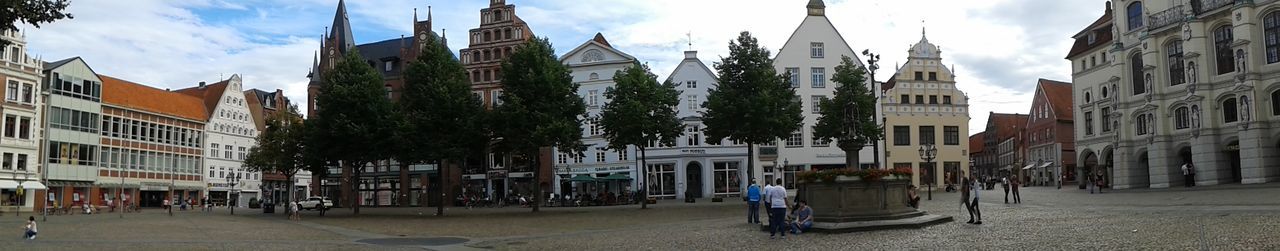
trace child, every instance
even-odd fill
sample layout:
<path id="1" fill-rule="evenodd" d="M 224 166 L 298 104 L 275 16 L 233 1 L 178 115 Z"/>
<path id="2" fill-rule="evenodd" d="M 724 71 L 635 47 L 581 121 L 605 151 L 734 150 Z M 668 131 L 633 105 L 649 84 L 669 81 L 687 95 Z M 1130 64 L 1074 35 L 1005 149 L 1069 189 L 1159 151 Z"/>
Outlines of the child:
<path id="1" fill-rule="evenodd" d="M 32 240 L 36 238 L 37 232 L 37 224 L 34 218 L 34 216 L 30 216 L 27 223 L 25 227 L 25 236 L 28 240 Z"/>

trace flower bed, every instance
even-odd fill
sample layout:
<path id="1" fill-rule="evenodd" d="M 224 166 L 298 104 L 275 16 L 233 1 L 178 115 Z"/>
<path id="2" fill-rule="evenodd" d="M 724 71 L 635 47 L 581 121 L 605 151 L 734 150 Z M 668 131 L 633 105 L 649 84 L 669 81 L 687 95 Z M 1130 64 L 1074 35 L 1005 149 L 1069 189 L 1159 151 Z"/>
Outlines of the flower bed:
<path id="1" fill-rule="evenodd" d="M 809 183 L 820 181 L 830 183 L 836 181 L 838 177 L 856 177 L 860 180 L 867 181 L 878 181 L 883 180 L 887 177 L 894 177 L 890 179 L 910 178 L 912 174 L 912 170 L 908 168 L 884 169 L 875 168 L 862 170 L 864 169 L 842 168 L 844 169 L 833 169 L 813 171 L 806 171 L 797 174 L 797 179 Z"/>

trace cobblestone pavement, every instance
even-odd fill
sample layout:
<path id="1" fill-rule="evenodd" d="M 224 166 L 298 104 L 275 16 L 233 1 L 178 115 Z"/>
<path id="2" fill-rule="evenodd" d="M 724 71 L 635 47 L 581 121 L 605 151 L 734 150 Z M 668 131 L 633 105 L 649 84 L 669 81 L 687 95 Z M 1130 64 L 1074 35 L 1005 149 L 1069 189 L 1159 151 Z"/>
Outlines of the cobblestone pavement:
<path id="1" fill-rule="evenodd" d="M 20 227 L 28 215 L 0 214 L 0 229 L 12 229 L 13 238 L 0 238 L 4 250 L 423 250 L 464 250 L 483 249 L 516 250 L 688 250 L 795 249 L 804 250 L 952 250 L 959 249 L 1002 250 L 1280 250 L 1280 184 L 1274 185 L 1227 185 L 1186 189 L 1141 189 L 1089 194 L 1087 190 L 1034 187 L 1022 189 L 1024 204 L 1004 204 L 1001 190 L 985 190 L 982 194 L 983 225 L 964 224 L 968 217 L 960 214 L 958 193 L 934 192 L 932 201 L 924 200 L 922 208 L 932 214 L 951 215 L 957 221 L 924 228 L 836 234 L 812 233 L 793 235 L 784 240 L 771 240 L 755 226 L 745 223 L 745 208 L 742 200 L 706 201 L 690 204 L 665 200 L 642 211 L 638 205 L 583 208 L 546 208 L 536 215 L 525 208 L 446 209 L 446 216 L 433 216 L 435 208 L 363 208 L 361 216 L 352 216 L 348 209 L 336 209 L 319 218 L 318 212 L 304 212 L 303 222 L 287 221 L 281 214 L 265 215 L 258 210 L 239 209 L 234 217 L 223 208 L 216 212 L 176 211 L 172 218 L 159 210 L 125 214 L 123 220 L 116 214 L 49 216 L 48 222 L 41 222 L 38 240 L 19 240 Z"/>

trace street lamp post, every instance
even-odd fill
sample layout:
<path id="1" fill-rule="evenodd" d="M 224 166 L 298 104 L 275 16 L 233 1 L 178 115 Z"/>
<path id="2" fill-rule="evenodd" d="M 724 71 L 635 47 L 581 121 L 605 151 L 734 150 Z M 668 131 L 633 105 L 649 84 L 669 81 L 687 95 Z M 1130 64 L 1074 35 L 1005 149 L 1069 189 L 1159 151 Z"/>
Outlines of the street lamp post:
<path id="1" fill-rule="evenodd" d="M 864 50 L 861 54 L 867 57 L 867 64 L 868 72 L 872 85 L 870 89 L 876 92 L 871 94 L 876 98 L 876 102 L 879 102 L 880 93 L 878 92 L 884 90 L 877 90 L 875 74 L 879 68 L 878 63 L 880 60 L 880 55 L 870 52 L 870 50 Z M 873 163 L 877 168 L 881 168 L 879 156 L 880 156 L 879 141 L 875 142 L 871 142 L 873 146 Z M 874 112 L 873 117 L 874 119 Z"/>
<path id="2" fill-rule="evenodd" d="M 49 135 L 50 121 L 48 117 L 48 110 L 51 93 L 46 86 L 41 86 L 41 91 L 40 93 L 43 99 L 43 104 L 40 105 L 41 109 L 41 116 L 44 116 L 43 121 L 42 140 L 40 148 L 44 148 L 45 151 L 51 151 L 49 144 Z M 49 192 L 47 176 L 49 164 L 48 158 L 40 158 L 42 164 L 39 168 L 45 170 L 40 170 L 40 176 L 45 186 L 44 190 L 45 190 L 44 198 L 35 198 L 44 201 L 42 208 L 42 222 L 47 221 L 48 201 L 48 194 Z M 52 82 L 52 78 L 48 81 Z"/>
<path id="3" fill-rule="evenodd" d="M 926 144 L 921 146 L 921 147 L 918 151 L 922 160 L 925 160 L 929 169 L 933 169 L 933 162 L 937 156 L 937 149 L 934 144 Z M 931 197 L 933 187 L 934 179 L 930 177 L 927 183 L 929 187 L 928 192 L 928 200 L 931 200 L 932 196 Z M 933 175 L 933 170 L 929 170 L 925 172 Z"/>
<path id="4" fill-rule="evenodd" d="M 239 173 L 235 173 L 237 174 L 227 176 L 226 179 L 231 188 L 228 192 L 230 194 L 234 194 L 234 191 L 240 181 L 241 177 Z M 234 211 L 235 205 L 230 204 L 231 196 L 228 196 L 228 205 L 230 209 L 230 214 L 234 216 Z"/>

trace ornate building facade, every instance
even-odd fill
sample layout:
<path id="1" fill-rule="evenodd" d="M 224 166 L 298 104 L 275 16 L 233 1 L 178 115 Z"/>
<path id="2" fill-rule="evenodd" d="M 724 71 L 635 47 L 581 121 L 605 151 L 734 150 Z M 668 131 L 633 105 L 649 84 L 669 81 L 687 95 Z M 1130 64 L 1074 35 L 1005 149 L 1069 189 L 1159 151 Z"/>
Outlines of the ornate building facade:
<path id="1" fill-rule="evenodd" d="M 1092 123 L 1076 123 L 1075 133 L 1080 161 L 1077 168 L 1105 174 L 1107 182 L 1117 188 L 1153 187 L 1158 188 L 1182 185 L 1187 182 L 1180 166 L 1189 163 L 1197 170 L 1193 182 L 1204 185 L 1232 183 L 1262 183 L 1280 181 L 1280 84 L 1276 84 L 1280 70 L 1280 6 L 1276 1 L 1196 0 L 1183 2 L 1119 0 L 1107 3 L 1103 16 L 1074 36 L 1075 44 L 1067 56 L 1073 67 L 1075 117 Z"/>
<path id="2" fill-rule="evenodd" d="M 590 188 L 597 187 L 579 183 L 575 190 L 565 185 L 573 185 L 569 180 L 578 175 L 588 175 L 594 178 L 601 179 L 622 175 L 628 178 L 608 181 L 605 193 L 611 192 L 620 195 L 633 191 L 638 191 L 638 183 L 641 179 L 640 174 L 636 168 L 636 160 L 639 156 L 634 153 L 634 146 L 621 150 L 608 149 L 609 142 L 604 136 L 604 131 L 599 122 L 603 109 L 610 100 L 605 97 L 605 92 L 618 84 L 612 80 L 616 73 L 634 66 L 638 63 L 636 58 L 612 46 L 602 34 L 597 33 L 595 37 L 561 56 L 560 61 L 569 67 L 574 82 L 579 85 L 578 94 L 583 100 L 586 107 L 586 117 L 582 130 L 582 142 L 587 148 L 582 155 L 555 149 L 555 183 L 558 188 L 548 192 L 564 194 L 596 194 Z M 517 175 L 513 174 L 509 178 L 515 180 Z M 516 191 L 520 192 L 528 188 L 521 188 Z"/>
<path id="3" fill-rule="evenodd" d="M 954 73 L 941 62 L 941 51 L 939 47 L 929 42 L 922 30 L 922 39 L 910 48 L 908 59 L 886 83 L 882 84 L 883 95 L 880 102 L 885 121 L 886 151 L 885 167 L 913 169 L 913 184 L 922 187 L 926 184 L 940 185 L 955 183 L 962 173 L 967 174 L 969 169 L 969 140 L 963 136 L 968 134 L 969 115 L 967 95 L 957 87 Z M 923 159 L 919 152 L 923 145 L 932 145 L 937 149 L 936 158 L 930 161 Z"/>
<path id="4" fill-rule="evenodd" d="M 39 164 L 39 151 L 43 138 L 41 120 L 43 112 L 43 101 L 40 95 L 42 88 L 41 81 L 44 77 L 44 66 L 42 61 L 27 54 L 26 47 L 25 34 L 17 30 L 0 30 L 0 38 L 11 43 L 8 47 L 0 47 L 0 83 L 4 84 L 2 91 L 5 99 L 0 107 L 3 123 L 3 133 L 0 138 L 0 160 L 3 164 L 0 168 L 0 188 L 5 189 L 0 194 L 0 206 L 15 206 L 24 210 L 32 210 L 35 203 L 37 192 L 45 187 L 39 181 L 43 165 Z M 32 192 L 18 192 L 19 185 Z"/>

